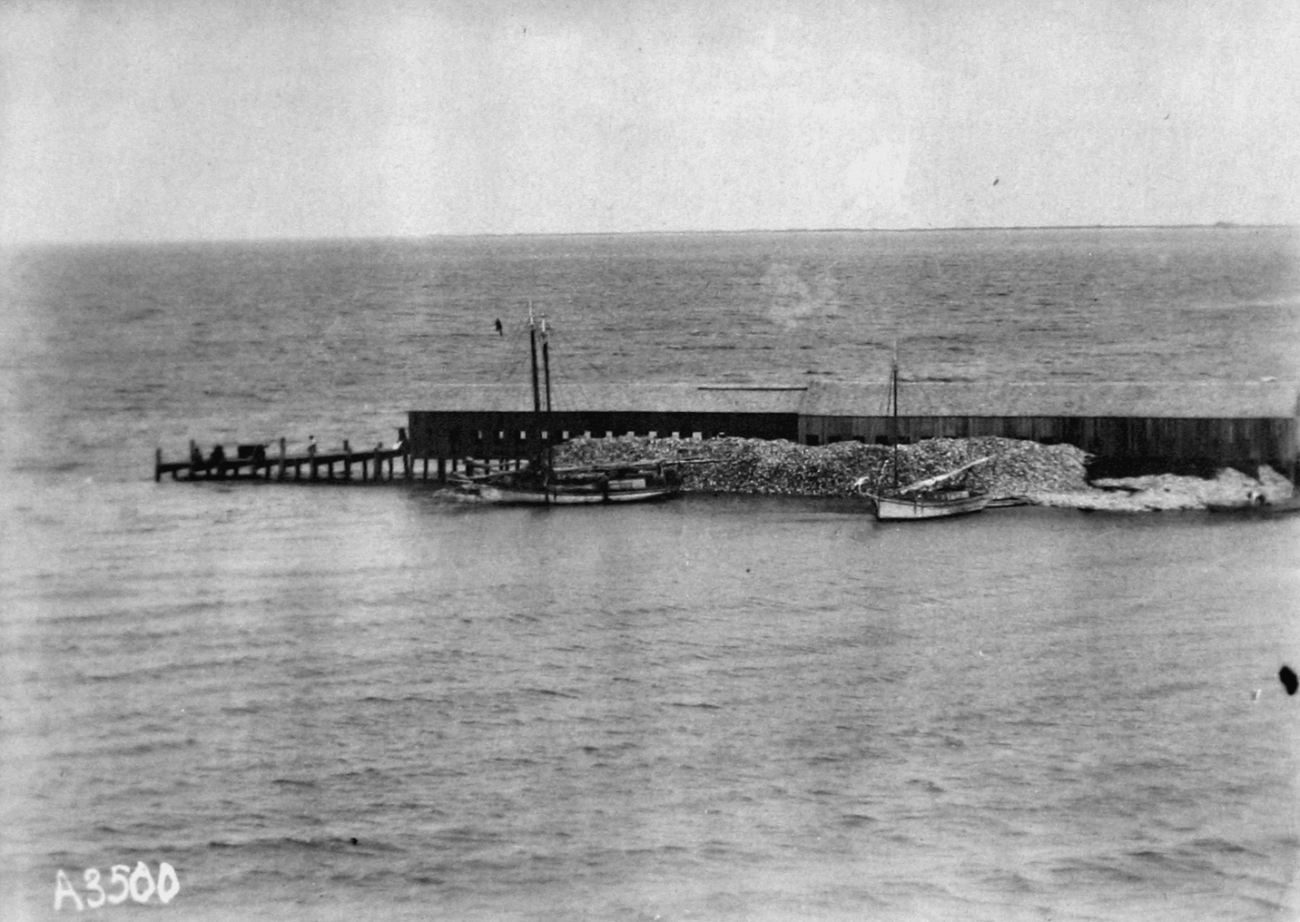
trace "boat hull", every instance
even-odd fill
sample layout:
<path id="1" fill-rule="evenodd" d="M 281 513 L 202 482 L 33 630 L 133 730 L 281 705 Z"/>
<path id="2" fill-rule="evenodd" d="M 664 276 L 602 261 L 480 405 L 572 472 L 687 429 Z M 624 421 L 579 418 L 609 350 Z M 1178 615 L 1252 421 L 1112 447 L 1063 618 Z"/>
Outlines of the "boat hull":
<path id="1" fill-rule="evenodd" d="M 1274 502 L 1268 502 L 1261 499 L 1255 502 L 1231 504 L 1207 504 L 1207 510 L 1213 513 L 1229 514 L 1248 517 L 1257 517 L 1261 518 L 1300 512 L 1300 497 L 1294 497 Z"/>
<path id="2" fill-rule="evenodd" d="M 588 505 L 643 502 L 667 498 L 674 495 L 679 491 L 670 487 L 604 491 L 580 489 L 545 489 L 505 488 L 486 484 L 472 488 L 466 492 L 484 502 L 496 504 L 533 505 Z"/>
<path id="3" fill-rule="evenodd" d="M 877 519 L 883 521 L 913 521 L 960 516 L 979 512 L 989 504 L 989 497 L 977 494 L 972 495 L 937 498 L 875 496 L 875 514 Z"/>

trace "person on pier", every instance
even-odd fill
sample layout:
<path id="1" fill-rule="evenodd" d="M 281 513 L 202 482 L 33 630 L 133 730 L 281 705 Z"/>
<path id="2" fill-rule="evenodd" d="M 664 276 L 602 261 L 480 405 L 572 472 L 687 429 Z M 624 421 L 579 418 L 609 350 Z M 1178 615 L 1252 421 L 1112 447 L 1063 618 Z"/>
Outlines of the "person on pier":
<path id="1" fill-rule="evenodd" d="M 215 470 L 218 477 L 224 478 L 226 473 L 224 466 L 226 459 L 224 449 L 220 444 L 214 446 L 208 462 L 208 471 Z"/>

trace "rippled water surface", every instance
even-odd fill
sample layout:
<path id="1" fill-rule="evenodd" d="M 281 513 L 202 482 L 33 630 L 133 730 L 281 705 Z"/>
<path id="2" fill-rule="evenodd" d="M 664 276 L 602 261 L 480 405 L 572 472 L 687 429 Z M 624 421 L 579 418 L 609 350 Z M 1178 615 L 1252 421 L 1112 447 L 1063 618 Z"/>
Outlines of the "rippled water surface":
<path id="1" fill-rule="evenodd" d="M 535 239 L 36 251 L 9 258 L 4 366 L 6 500 L 2 555 L 0 919 L 53 918 L 59 869 L 86 900 L 85 869 L 122 865 L 175 866 L 181 890 L 157 915 L 188 919 L 1292 919 L 1298 914 L 1297 707 L 1276 678 L 1280 665 L 1300 663 L 1296 519 L 1241 521 L 1198 513 L 1129 517 L 1021 508 L 923 526 L 880 526 L 847 501 L 703 496 L 622 509 L 489 510 L 454 503 L 427 485 L 153 484 L 153 448 L 179 453 L 187 440 L 386 439 L 437 382 L 513 379 L 523 304 L 547 307 L 567 374 L 580 380 L 872 378 L 897 336 L 921 378 L 1116 379 L 1296 376 L 1297 288 L 1287 233 L 1242 231 Z M 145 910 L 128 901 L 97 913 L 125 917 Z"/>

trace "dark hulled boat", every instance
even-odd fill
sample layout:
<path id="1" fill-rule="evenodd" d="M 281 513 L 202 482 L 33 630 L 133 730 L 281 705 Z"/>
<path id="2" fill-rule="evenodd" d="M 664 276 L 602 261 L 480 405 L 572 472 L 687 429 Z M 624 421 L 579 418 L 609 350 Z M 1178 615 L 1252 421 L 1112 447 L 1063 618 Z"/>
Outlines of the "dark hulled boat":
<path id="1" fill-rule="evenodd" d="M 497 504 L 552 505 L 584 505 L 641 502 L 671 497 L 680 492 L 681 478 L 675 466 L 665 462 L 652 460 L 615 464 L 555 467 L 551 440 L 536 437 L 526 465 L 517 470 L 501 471 L 459 479 L 456 489 L 462 495 Z M 545 317 L 541 320 L 540 335 L 545 394 L 544 410 L 538 372 L 538 327 L 530 311 L 529 326 L 534 412 L 541 424 L 533 428 L 535 433 L 552 430 L 546 424 L 551 412 L 549 338 Z"/>

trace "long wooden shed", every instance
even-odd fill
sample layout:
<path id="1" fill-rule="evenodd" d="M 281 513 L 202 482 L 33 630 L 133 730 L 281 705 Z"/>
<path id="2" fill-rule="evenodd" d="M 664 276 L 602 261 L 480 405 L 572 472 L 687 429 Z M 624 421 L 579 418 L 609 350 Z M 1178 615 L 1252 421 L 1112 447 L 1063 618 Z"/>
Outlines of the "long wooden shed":
<path id="1" fill-rule="evenodd" d="M 927 438 L 996 436 L 1075 445 L 1094 455 L 1094 475 L 1164 471 L 1210 471 L 1223 465 L 1250 468 L 1266 463 L 1295 477 L 1300 393 L 1294 383 L 1271 381 L 1182 383 L 1033 383 L 901 382 L 899 386 L 898 438 L 910 442 Z M 415 458 L 496 460 L 521 459 L 538 440 L 555 442 L 580 435 L 604 436 L 629 434 L 711 438 L 721 435 L 792 440 L 815 446 L 849 439 L 883 444 L 891 438 L 890 388 L 887 384 L 817 383 L 806 385 L 721 385 L 649 384 L 633 386 L 561 385 L 552 392 L 550 417 L 536 416 L 530 389 L 510 386 L 448 386 L 431 391 L 429 408 L 409 413 L 410 447 Z"/>
<path id="2" fill-rule="evenodd" d="M 428 458 L 516 459 L 525 456 L 529 445 L 538 441 L 560 441 L 585 434 L 598 437 L 629 434 L 711 438 L 726 434 L 757 438 L 797 440 L 798 436 L 798 401 L 804 390 L 780 387 L 743 390 L 679 385 L 650 384 L 639 387 L 558 386 L 551 395 L 553 411 L 545 422 L 533 410 L 533 398 L 529 389 L 505 386 L 442 388 L 433 393 L 434 408 L 410 412 L 409 433 L 414 456 Z"/>
<path id="3" fill-rule="evenodd" d="M 996 436 L 1075 445 L 1095 456 L 1092 469 L 1095 475 L 1168 471 L 1207 472 L 1222 466 L 1255 467 L 1264 462 L 1292 474 L 1297 454 L 1297 417 L 1300 413 L 1300 393 L 1295 385 L 1276 381 L 1149 383 L 1033 383 L 905 382 L 899 383 L 899 439 L 913 442 L 924 438 Z M 807 444 L 822 444 L 848 439 L 880 443 L 888 442 L 891 426 L 888 385 L 811 385 L 800 406 L 799 440 Z"/>

